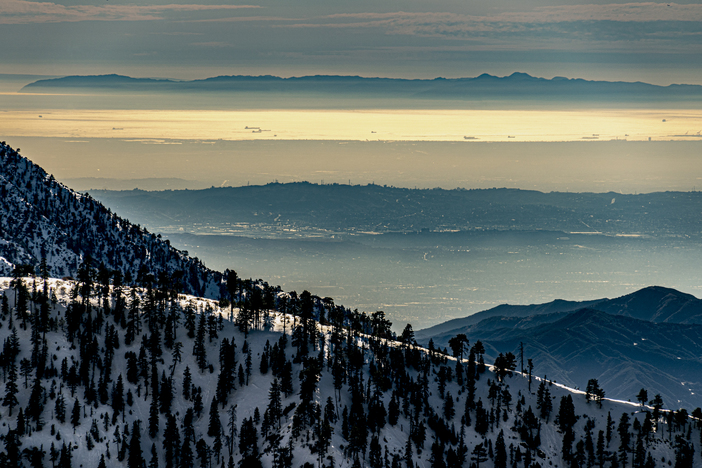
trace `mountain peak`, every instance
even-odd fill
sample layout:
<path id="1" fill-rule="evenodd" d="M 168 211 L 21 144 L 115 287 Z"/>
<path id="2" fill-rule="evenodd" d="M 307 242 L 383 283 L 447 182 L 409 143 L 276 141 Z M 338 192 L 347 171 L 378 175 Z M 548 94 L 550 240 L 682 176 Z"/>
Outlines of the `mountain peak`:
<path id="1" fill-rule="evenodd" d="M 626 295 L 599 304 L 598 309 L 610 313 L 629 316 L 634 318 L 656 322 L 683 323 L 702 323 L 702 301 L 694 296 L 670 288 L 659 286 L 650 286 Z"/>

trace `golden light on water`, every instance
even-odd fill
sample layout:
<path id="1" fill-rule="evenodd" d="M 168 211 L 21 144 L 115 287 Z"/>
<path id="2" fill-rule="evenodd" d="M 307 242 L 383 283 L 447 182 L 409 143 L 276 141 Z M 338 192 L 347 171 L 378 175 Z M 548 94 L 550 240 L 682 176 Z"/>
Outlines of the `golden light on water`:
<path id="1" fill-rule="evenodd" d="M 77 138 L 162 139 L 199 140 L 250 140 L 273 139 L 287 140 L 476 141 L 490 142 L 513 141 L 531 141 L 638 140 L 698 140 L 702 129 L 702 110 L 544 110 L 254 110 L 244 111 L 166 110 L 62 110 L 42 111 L 9 111 L 0 113 L 0 132 L 6 135 L 42 137 Z"/>

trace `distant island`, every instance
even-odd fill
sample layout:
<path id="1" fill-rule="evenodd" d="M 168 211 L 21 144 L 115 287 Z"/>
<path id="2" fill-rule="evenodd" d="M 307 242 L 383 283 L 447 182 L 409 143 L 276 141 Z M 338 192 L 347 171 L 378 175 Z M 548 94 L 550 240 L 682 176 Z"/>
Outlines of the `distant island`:
<path id="1" fill-rule="evenodd" d="M 491 99 L 523 99 L 589 101 L 674 101 L 702 99 L 702 85 L 675 84 L 662 86 L 639 82 L 624 82 L 592 81 L 576 78 L 555 77 L 551 79 L 540 78 L 517 72 L 507 76 L 501 77 L 485 74 L 470 78 L 407 79 L 351 76 L 317 75 L 286 78 L 268 75 L 256 76 L 239 75 L 214 77 L 196 80 L 137 78 L 114 74 L 105 75 L 77 76 L 38 80 L 23 87 L 22 92 L 37 92 L 47 88 L 67 90 L 90 88 L 107 91 L 154 92 L 215 92 L 308 93 L 328 95 L 382 96 L 386 98 L 423 99 L 459 99 L 468 100 Z"/>

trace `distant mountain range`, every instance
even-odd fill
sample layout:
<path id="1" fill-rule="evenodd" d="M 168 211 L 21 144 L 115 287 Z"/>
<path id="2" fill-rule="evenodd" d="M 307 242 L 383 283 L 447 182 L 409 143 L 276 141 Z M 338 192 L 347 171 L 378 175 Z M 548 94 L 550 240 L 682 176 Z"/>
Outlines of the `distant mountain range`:
<path id="1" fill-rule="evenodd" d="M 480 236 L 480 230 L 501 230 L 501 237 L 514 236 L 514 231 L 533 231 L 532 236 L 557 238 L 567 232 L 572 236 L 602 233 L 606 235 L 687 236 L 698 238 L 702 228 L 702 219 L 689 214 L 702 212 L 702 192 L 666 192 L 643 194 L 542 192 L 516 189 L 444 190 L 440 189 L 426 190 L 370 185 L 320 185 L 303 182 L 283 184 L 272 183 L 267 185 L 153 192 L 90 190 L 91 195 L 133 220 L 151 226 L 180 226 L 187 230 L 194 224 L 219 225 L 234 223 L 309 226 L 319 229 L 363 232 L 395 233 L 385 238 L 396 244 L 436 243 L 437 237 L 441 237 L 443 242 L 463 242 L 466 236 L 483 237 L 485 242 L 494 241 L 494 236 Z"/>
<path id="2" fill-rule="evenodd" d="M 431 99 L 462 99 L 469 100 L 492 99 L 521 99 L 591 101 L 638 101 L 702 99 L 702 86 L 679 84 L 661 86 L 638 82 L 621 82 L 593 81 L 560 77 L 549 79 L 534 77 L 524 73 L 514 73 L 508 76 L 501 77 L 485 74 L 471 78 L 403 79 L 391 78 L 369 78 L 357 76 L 338 76 L 322 75 L 285 78 L 267 75 L 261 76 L 221 76 L 198 80 L 183 81 L 170 79 L 136 78 L 120 75 L 70 76 L 59 78 L 39 80 L 25 86 L 22 92 L 33 92 L 48 88 L 59 88 L 66 90 L 81 88 L 94 88 L 117 91 L 180 92 L 260 92 L 303 93 L 369 96 L 380 96 L 388 98 Z"/>
<path id="3" fill-rule="evenodd" d="M 702 406 L 702 300 L 675 290 L 661 287 L 649 287 L 618 298 L 582 302 L 556 301 L 544 304 L 521 306 L 504 305 L 460 319 L 453 320 L 416 332 L 417 340 L 426 346 L 431 338 L 437 347 L 447 347 L 449 339 L 461 333 L 466 334 L 471 343 L 480 340 L 486 345 L 486 358 L 493 359 L 500 353 L 512 352 L 518 354 L 522 342 L 525 359 L 533 359 L 536 374 L 571 386 L 584 388 L 589 379 L 596 378 L 607 387 L 609 396 L 631 401 L 642 387 L 660 394 L 674 406 Z"/>

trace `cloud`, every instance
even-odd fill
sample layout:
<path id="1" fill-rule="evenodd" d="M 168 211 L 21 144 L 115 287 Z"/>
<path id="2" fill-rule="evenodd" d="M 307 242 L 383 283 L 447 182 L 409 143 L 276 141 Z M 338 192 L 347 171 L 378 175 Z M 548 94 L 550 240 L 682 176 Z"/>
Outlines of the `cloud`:
<path id="1" fill-rule="evenodd" d="M 403 21 L 446 21 L 464 24 L 481 23 L 487 24 L 520 23 L 549 23 L 587 21 L 610 21 L 633 22 L 668 21 L 681 21 L 698 22 L 702 21 L 702 5 L 696 4 L 681 5 L 673 3 L 627 3 L 629 4 L 579 5 L 537 7 L 530 11 L 507 12 L 489 16 L 483 16 L 436 12 L 417 13 L 403 12 L 369 13 L 348 13 L 328 15 L 320 18 L 330 21 L 356 20 L 361 23 Z"/>
<path id="2" fill-rule="evenodd" d="M 195 42 L 191 44 L 195 46 L 196 46 L 212 48 L 232 48 L 236 46 L 234 45 L 229 43 L 218 41 L 212 41 L 210 42 Z"/>
<path id="3" fill-rule="evenodd" d="M 529 47 L 543 48 L 566 49 L 575 44 L 585 42 L 589 44 L 601 43 L 608 48 L 615 48 L 621 43 L 636 42 L 647 45 L 654 41 L 661 45 L 668 40 L 681 40 L 677 44 L 702 43 L 702 5 L 693 4 L 687 5 L 660 3 L 628 3 L 630 4 L 582 5 L 540 7 L 524 12 L 507 12 L 489 16 L 480 16 L 441 12 L 346 13 L 315 17 L 303 22 L 275 25 L 280 28 L 292 28 L 377 29 L 389 35 L 403 35 L 489 42 L 494 46 L 509 43 L 511 49 L 520 39 L 529 40 Z"/>
<path id="4" fill-rule="evenodd" d="M 208 5 L 186 4 L 152 5 L 147 6 L 114 4 L 94 5 L 78 5 L 68 6 L 50 2 L 36 2 L 24 0 L 1 0 L 0 5 L 0 24 L 54 23 L 63 22 L 96 21 L 147 21 L 164 19 L 164 13 L 184 13 L 208 11 L 230 10 L 261 8 L 255 5 Z"/>

